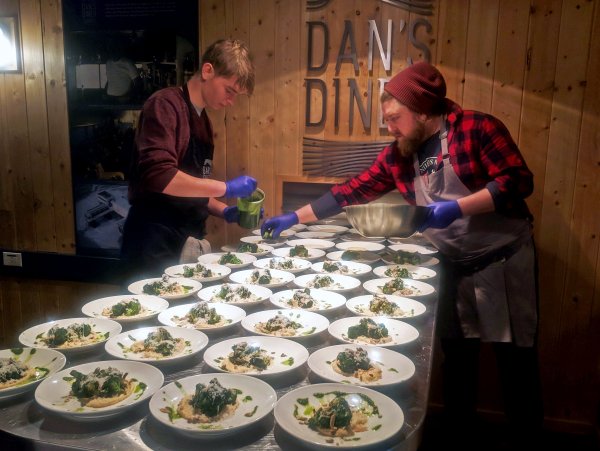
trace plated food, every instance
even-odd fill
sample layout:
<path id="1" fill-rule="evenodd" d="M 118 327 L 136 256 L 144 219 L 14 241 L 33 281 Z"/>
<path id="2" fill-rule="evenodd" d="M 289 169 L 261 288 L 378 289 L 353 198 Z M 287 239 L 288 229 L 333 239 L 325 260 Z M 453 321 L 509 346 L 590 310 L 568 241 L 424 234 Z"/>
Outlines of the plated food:
<path id="1" fill-rule="evenodd" d="M 325 251 L 321 249 L 307 247 L 303 245 L 295 245 L 297 246 L 285 247 L 277 248 L 272 251 L 272 254 L 277 257 L 284 257 L 304 259 L 310 261 L 315 260 L 325 255 Z"/>
<path id="2" fill-rule="evenodd" d="M 276 393 L 271 386 L 257 378 L 242 375 L 222 373 L 218 374 L 200 374 L 183 378 L 169 384 L 162 388 L 151 398 L 149 406 L 151 414 L 160 422 L 182 434 L 192 437 L 207 437 L 230 434 L 259 421 L 272 411 L 277 399 Z"/>
<path id="3" fill-rule="evenodd" d="M 13 348 L 0 351 L 0 401 L 14 397 L 33 389 L 39 382 L 62 369 L 66 363 L 66 359 L 64 355 L 57 351 L 49 349 L 23 348 Z"/>
<path id="4" fill-rule="evenodd" d="M 238 324 L 246 314 L 244 310 L 234 305 L 230 305 L 223 303 L 213 303 L 205 301 L 201 301 L 194 303 L 181 305 L 170 308 L 161 313 L 158 317 L 158 321 L 162 324 L 169 326 L 191 329 L 201 330 L 205 332 L 220 331 Z"/>
<path id="5" fill-rule="evenodd" d="M 334 247 L 335 243 L 332 241 L 321 239 L 315 239 L 307 238 L 305 239 L 290 239 L 286 241 L 286 244 L 291 247 L 298 246 L 303 246 L 307 248 L 313 248 L 325 250 Z"/>
<path id="6" fill-rule="evenodd" d="M 288 284 L 294 280 L 294 274 L 286 271 L 266 268 L 255 268 L 257 269 L 244 270 L 231 274 L 230 277 L 231 281 L 235 283 L 258 285 L 265 287 L 272 288 L 279 287 Z"/>
<path id="7" fill-rule="evenodd" d="M 437 258 L 415 252 L 410 252 L 402 250 L 395 251 L 390 249 L 391 250 L 383 254 L 381 258 L 387 263 L 391 265 L 409 265 L 427 267 L 438 265 L 439 261 Z"/>
<path id="8" fill-rule="evenodd" d="M 244 373 L 250 375 L 259 375 L 269 376 L 284 373 L 298 368 L 304 364 L 308 358 L 308 350 L 300 344 L 289 339 L 261 336 L 247 336 L 222 341 L 208 348 L 204 354 L 204 360 L 207 365 L 219 371 L 233 373 Z"/>
<path id="9" fill-rule="evenodd" d="M 164 299 L 157 296 L 141 294 L 141 295 L 129 295 L 119 295 L 101 298 L 86 303 L 82 308 L 82 313 L 89 317 L 98 318 L 108 318 L 116 321 L 125 323 L 146 320 L 155 317 L 161 312 L 169 307 L 169 303 Z"/>
<path id="10" fill-rule="evenodd" d="M 106 352 L 116 358 L 159 364 L 176 362 L 196 354 L 206 347 L 209 338 L 203 333 L 196 330 L 165 326 L 156 326 L 140 328 L 119 334 L 108 340 L 105 345 Z"/>
<path id="11" fill-rule="evenodd" d="M 222 252 L 218 253 L 211 253 L 202 255 L 198 257 L 198 262 L 204 264 L 217 264 L 226 266 L 232 269 L 237 269 L 245 267 L 253 263 L 256 259 L 256 257 L 250 254 L 234 252 Z"/>
<path id="12" fill-rule="evenodd" d="M 284 230 L 280 233 L 280 237 L 287 238 L 291 237 L 295 235 L 297 231 L 300 231 L 306 229 L 306 225 L 302 224 L 295 224 L 297 225 L 293 226 L 289 229 Z M 260 238 L 262 235 L 261 229 L 256 229 L 252 231 L 253 235 L 258 235 Z"/>
<path id="13" fill-rule="evenodd" d="M 251 333 L 255 333 L 263 335 L 296 339 L 301 339 L 310 337 L 325 331 L 329 325 L 329 320 L 323 316 L 313 312 L 296 309 L 277 309 L 257 312 L 249 315 L 244 318 L 241 323 L 242 327 Z"/>
<path id="14" fill-rule="evenodd" d="M 388 246 L 391 251 L 397 252 L 401 251 L 413 253 L 418 253 L 422 255 L 428 255 L 437 254 L 438 250 L 432 246 L 428 246 L 416 244 L 404 243 L 400 243 L 394 244 Z"/>
<path id="15" fill-rule="evenodd" d="M 411 342 L 417 339 L 419 335 L 418 330 L 413 326 L 401 321 L 384 317 L 348 317 L 337 320 L 330 324 L 328 330 L 331 335 L 342 342 L 366 345 L 374 345 L 387 347 L 403 345 Z"/>
<path id="16" fill-rule="evenodd" d="M 257 304 L 267 299 L 272 295 L 272 291 L 268 288 L 257 285 L 234 283 L 225 283 L 202 289 L 198 294 L 199 298 L 205 301 L 212 302 L 221 302 L 240 306 L 247 305 Z"/>
<path id="17" fill-rule="evenodd" d="M 413 299 L 391 295 L 365 295 L 352 298 L 347 301 L 346 306 L 352 313 L 363 316 L 384 316 L 394 318 L 413 318 L 421 315 L 425 313 L 426 309 L 425 305 Z"/>
<path id="18" fill-rule="evenodd" d="M 327 259 L 335 261 L 344 261 L 361 263 L 369 265 L 373 264 L 377 262 L 381 259 L 380 255 L 374 252 L 370 251 L 342 250 L 330 252 L 326 255 Z"/>
<path id="19" fill-rule="evenodd" d="M 364 289 L 370 293 L 375 294 L 389 294 L 406 297 L 422 297 L 431 295 L 435 290 L 433 286 L 424 282 L 411 279 L 399 278 L 400 277 L 390 278 L 384 278 L 372 279 L 364 282 L 363 285 Z"/>
<path id="20" fill-rule="evenodd" d="M 338 274 L 358 277 L 363 276 L 371 272 L 371 266 L 366 264 L 349 261 L 345 261 L 325 260 L 326 261 L 314 263 L 311 268 L 314 271 L 318 273 L 331 274 Z"/>
<path id="21" fill-rule="evenodd" d="M 270 298 L 271 303 L 280 308 L 299 309 L 308 311 L 321 312 L 332 311 L 343 306 L 346 302 L 346 298 L 341 294 L 326 290 L 307 288 L 285 290 L 273 294 Z"/>
<path id="22" fill-rule="evenodd" d="M 109 360 L 82 364 L 57 372 L 43 381 L 37 388 L 35 394 L 35 399 L 43 408 L 77 421 L 95 421 L 116 416 L 139 404 L 151 396 L 160 388 L 164 381 L 163 373 L 153 366 L 145 363 L 121 360 Z"/>
<path id="23" fill-rule="evenodd" d="M 111 337 L 121 332 L 122 327 L 118 322 L 108 319 L 83 317 L 85 318 L 72 318 L 53 321 L 34 326 L 22 332 L 19 336 L 19 342 L 25 346 L 37 348 L 53 348 L 65 353 L 71 353 L 88 351 L 100 346 Z"/>
<path id="24" fill-rule="evenodd" d="M 411 265 L 405 265 L 395 264 L 391 265 L 380 266 L 373 269 L 373 273 L 380 278 L 390 277 L 394 277 L 408 278 L 416 280 L 424 280 L 434 278 L 437 274 L 433 269 Z"/>
<path id="25" fill-rule="evenodd" d="M 350 344 L 344 344 L 322 348 L 311 354 L 308 360 L 308 366 L 315 374 L 328 381 L 373 387 L 389 387 L 403 382 L 411 378 L 415 373 L 415 365 L 411 360 L 402 354 L 389 349 L 373 346 Z"/>
<path id="26" fill-rule="evenodd" d="M 191 263 L 187 264 L 176 265 L 166 268 L 164 273 L 172 277 L 177 277 L 190 278 L 198 281 L 202 283 L 215 281 L 223 279 L 231 273 L 231 268 L 224 265 L 214 264 Z"/>
<path id="27" fill-rule="evenodd" d="M 281 428 L 301 441 L 322 447 L 361 447 L 378 444 L 390 438 L 400 431 L 404 422 L 404 415 L 398 404 L 388 397 L 376 391 L 364 387 L 333 383 L 325 383 L 301 387 L 286 394 L 277 402 L 274 412 L 275 419 Z"/>
<path id="28" fill-rule="evenodd" d="M 299 287 L 304 288 L 314 288 L 328 290 L 338 292 L 346 292 L 354 289 L 360 286 L 360 280 L 353 277 L 336 274 L 308 274 L 306 275 L 299 276 L 294 279 L 294 283 Z"/>
<path id="29" fill-rule="evenodd" d="M 311 263 L 307 260 L 298 258 L 282 257 L 274 257 L 270 258 L 260 259 L 253 263 L 254 266 L 261 269 L 275 269 L 289 272 L 295 274 L 306 270 L 311 267 Z"/>
<path id="30" fill-rule="evenodd" d="M 202 284 L 196 280 L 185 278 L 178 278 L 165 275 L 163 277 L 144 279 L 133 283 L 128 286 L 128 291 L 134 294 L 145 294 L 158 296 L 168 300 L 172 300 L 184 298 L 194 294 L 202 288 Z"/>
<path id="31" fill-rule="evenodd" d="M 252 255 L 257 257 L 260 256 L 264 256 L 270 253 L 274 249 L 273 246 L 268 245 L 263 243 L 257 243 L 241 242 L 236 248 L 235 252 L 240 253 L 244 253 Z"/>

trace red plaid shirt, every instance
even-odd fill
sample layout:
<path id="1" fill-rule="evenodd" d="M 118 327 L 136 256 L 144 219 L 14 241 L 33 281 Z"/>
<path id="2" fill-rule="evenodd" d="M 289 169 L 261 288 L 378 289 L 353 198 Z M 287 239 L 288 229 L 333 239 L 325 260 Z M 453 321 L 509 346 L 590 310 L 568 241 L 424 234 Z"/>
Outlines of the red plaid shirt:
<path id="1" fill-rule="evenodd" d="M 490 115 L 476 111 L 464 110 L 454 102 L 448 101 L 448 146 L 451 164 L 463 184 L 474 193 L 488 186 L 494 197 L 497 211 L 511 217 L 532 218 L 524 199 L 533 192 L 533 175 L 527 166 L 517 146 L 502 122 Z M 371 167 L 344 183 L 332 187 L 331 192 L 341 207 L 352 204 L 365 204 L 396 188 L 410 204 L 415 205 L 414 170 L 412 157 L 402 157 L 397 150 L 395 141 L 380 153 Z M 437 159 L 437 169 L 442 166 L 442 153 L 440 152 Z"/>

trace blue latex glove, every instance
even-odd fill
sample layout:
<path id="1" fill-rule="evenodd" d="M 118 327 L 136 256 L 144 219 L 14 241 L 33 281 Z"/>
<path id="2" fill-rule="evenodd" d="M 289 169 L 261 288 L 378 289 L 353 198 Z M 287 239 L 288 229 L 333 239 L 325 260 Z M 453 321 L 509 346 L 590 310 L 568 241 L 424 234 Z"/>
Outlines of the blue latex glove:
<path id="1" fill-rule="evenodd" d="M 239 211 L 237 206 L 227 206 L 223 211 L 223 216 L 227 223 L 239 223 Z M 261 207 L 259 220 L 260 219 L 262 219 L 264 214 L 264 208 Z"/>
<path id="2" fill-rule="evenodd" d="M 294 212 L 285 214 L 271 218 L 267 220 L 262 224 L 261 229 L 261 236 L 264 238 L 269 238 L 271 239 L 278 238 L 281 233 L 285 230 L 291 227 L 299 222 L 298 215 Z"/>
<path id="3" fill-rule="evenodd" d="M 426 206 L 430 209 L 430 211 L 426 219 L 419 229 L 420 233 L 428 228 L 433 228 L 438 229 L 445 228 L 457 219 L 463 216 L 457 201 L 453 200 L 454 201 L 448 201 L 434 202 Z"/>
<path id="4" fill-rule="evenodd" d="M 226 181 L 226 188 L 225 197 L 231 198 L 232 197 L 247 197 L 251 195 L 253 191 L 257 188 L 257 181 L 252 177 L 243 175 L 230 180 Z"/>

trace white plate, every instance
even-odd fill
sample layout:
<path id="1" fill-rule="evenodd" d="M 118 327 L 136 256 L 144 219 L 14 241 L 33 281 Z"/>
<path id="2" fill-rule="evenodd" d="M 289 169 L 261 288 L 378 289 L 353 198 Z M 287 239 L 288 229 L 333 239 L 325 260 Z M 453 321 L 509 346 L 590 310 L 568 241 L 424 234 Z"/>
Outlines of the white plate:
<path id="1" fill-rule="evenodd" d="M 81 346 L 70 348 L 53 348 L 67 355 L 88 351 L 101 347 L 109 338 L 120 333 L 122 329 L 121 324 L 112 320 L 101 318 L 95 318 L 84 317 L 80 318 L 71 318 L 52 321 L 37 325 L 23 331 L 19 336 L 19 342 L 28 347 L 43 348 L 51 348 L 41 340 L 52 327 L 56 326 L 65 328 L 75 323 L 83 324 L 89 324 L 98 335 L 95 342 Z"/>
<path id="2" fill-rule="evenodd" d="M 276 306 L 287 309 L 295 309 L 319 312 L 324 312 L 333 310 L 341 307 L 345 305 L 346 299 L 343 295 L 332 291 L 317 289 L 310 289 L 310 295 L 315 301 L 312 307 L 304 309 L 298 307 L 294 307 L 288 303 L 293 297 L 295 292 L 300 291 L 304 291 L 304 289 L 294 289 L 275 292 L 270 298 L 271 303 Z"/>
<path id="3" fill-rule="evenodd" d="M 369 318 L 378 324 L 382 324 L 388 329 L 388 336 L 392 341 L 373 344 L 372 345 L 384 347 L 390 347 L 402 345 L 412 342 L 419 337 L 419 333 L 417 329 L 408 323 L 393 319 L 379 316 Z M 358 325 L 361 320 L 367 317 L 346 317 L 335 321 L 330 324 L 328 330 L 331 335 L 340 341 L 348 343 L 353 343 L 363 345 L 367 345 L 372 344 L 355 339 L 348 338 L 347 333 L 349 327 Z"/>
<path id="4" fill-rule="evenodd" d="M 294 225 L 288 229 L 296 232 L 305 230 L 306 228 L 307 230 L 307 225 L 300 223 Z"/>
<path id="5" fill-rule="evenodd" d="M 210 282 L 220 280 L 228 276 L 231 272 L 231 268 L 223 265 L 215 264 L 203 264 L 204 267 L 212 271 L 213 276 L 209 277 L 202 277 L 195 275 L 190 279 L 196 280 L 202 283 Z M 164 272 L 168 275 L 172 277 L 183 277 L 184 266 L 195 268 L 197 264 L 190 263 L 186 264 L 177 265 L 166 268 Z"/>
<path id="6" fill-rule="evenodd" d="M 343 251 L 349 250 L 360 251 L 365 251 L 378 252 L 385 249 L 385 245 L 380 243 L 375 242 L 363 241 L 347 241 L 336 244 L 336 248 Z"/>
<path id="7" fill-rule="evenodd" d="M 272 268 L 283 270 L 295 274 L 309 269 L 311 265 L 310 261 L 303 259 L 298 258 L 280 257 L 272 257 L 258 260 L 253 263 L 254 266 L 258 268 L 264 269 L 266 268 L 271 269 L 270 266 L 271 262 L 275 266 L 281 265 L 282 263 L 291 261 L 293 268 Z"/>
<path id="8" fill-rule="evenodd" d="M 226 358 L 232 351 L 232 346 L 240 343 L 245 342 L 253 346 L 258 346 L 267 352 L 272 358 L 270 365 L 263 371 L 252 369 L 242 374 L 260 376 L 267 376 L 279 374 L 295 370 L 304 364 L 308 358 L 308 350 L 300 344 L 291 340 L 277 337 L 255 336 L 248 336 L 244 337 L 239 337 L 222 341 L 208 348 L 204 354 L 204 360 L 209 367 L 221 372 L 228 372 L 220 366 L 222 360 Z"/>
<path id="9" fill-rule="evenodd" d="M 280 237 L 286 238 L 291 237 L 295 235 L 297 231 L 292 227 L 281 232 Z M 261 229 L 256 229 L 252 231 L 252 234 L 260 236 L 262 236 Z"/>
<path id="10" fill-rule="evenodd" d="M 328 263 L 333 263 L 340 264 L 347 268 L 347 272 L 342 272 L 338 270 L 334 272 L 328 272 L 323 269 L 324 262 L 318 262 L 311 265 L 312 270 L 318 273 L 329 274 L 338 274 L 347 275 L 355 277 L 359 277 L 367 274 L 371 272 L 371 266 L 361 263 L 350 261 L 332 261 Z"/>
<path id="11" fill-rule="evenodd" d="M 308 274 L 299 276 L 294 279 L 294 283 L 301 288 L 313 288 L 312 285 L 317 277 L 329 276 L 333 281 L 333 287 L 318 287 L 322 289 L 341 293 L 350 291 L 360 286 L 361 284 L 360 280 L 354 277 L 336 274 Z"/>
<path id="12" fill-rule="evenodd" d="M 340 235 L 340 239 L 344 241 L 353 241 L 372 242 L 383 243 L 386 239 L 383 237 L 364 237 L 358 233 L 355 229 L 350 229 L 347 233 Z"/>
<path id="13" fill-rule="evenodd" d="M 295 237 L 299 239 L 317 239 L 330 240 L 335 239 L 336 235 L 337 234 L 329 232 L 311 231 L 305 231 L 296 233 Z"/>
<path id="14" fill-rule="evenodd" d="M 184 287 L 184 292 L 179 294 L 161 294 L 160 297 L 167 300 L 172 300 L 181 299 L 192 295 L 199 291 L 202 287 L 201 283 L 193 279 L 170 277 L 167 276 L 168 280 L 164 283 L 177 283 L 183 287 Z M 128 289 L 131 293 L 139 295 L 144 294 L 144 286 L 151 283 L 163 281 L 163 278 L 159 277 L 160 278 L 152 278 L 140 280 L 133 283 L 128 286 Z"/>
<path id="15" fill-rule="evenodd" d="M 233 252 L 247 254 L 257 257 L 263 257 L 267 255 L 273 251 L 274 247 L 263 243 L 257 243 L 241 242 L 238 246 L 223 246 L 222 250 L 229 252 Z M 257 244 L 257 252 L 243 251 L 239 248 L 245 244 Z"/>
<path id="16" fill-rule="evenodd" d="M 240 432 L 240 430 L 262 419 L 272 411 L 277 399 L 276 393 L 270 385 L 256 378 L 237 374 L 209 373 L 211 374 L 199 374 L 182 378 L 163 387 L 150 400 L 149 407 L 151 414 L 161 423 L 188 437 L 199 438 L 226 435 Z M 208 385 L 213 378 L 217 379 L 224 388 L 234 389 L 238 392 L 237 399 L 239 404 L 234 414 L 218 422 L 206 423 L 190 423 L 184 418 L 178 417 L 170 419 L 169 411 L 176 411 L 179 403 L 186 395 L 194 395 L 197 383 Z"/>
<path id="17" fill-rule="evenodd" d="M 285 245 L 286 238 L 281 237 L 274 239 L 264 239 L 258 234 L 254 235 L 242 237 L 240 239 L 241 242 L 250 243 L 255 243 L 261 245 L 267 245 L 273 248 L 279 247 Z"/>
<path id="18" fill-rule="evenodd" d="M 116 358 L 151 363 L 157 365 L 178 362 L 190 357 L 196 354 L 206 347 L 208 343 L 208 337 L 203 333 L 197 330 L 175 327 L 163 326 L 148 327 L 140 328 L 122 333 L 109 339 L 105 345 L 105 349 L 108 354 Z M 135 353 L 128 349 L 136 340 L 145 340 L 150 333 L 158 331 L 159 327 L 166 329 L 175 339 L 179 338 L 185 340 L 185 346 L 182 352 L 176 355 L 159 358 L 151 357 L 145 357 L 140 353 Z"/>
<path id="19" fill-rule="evenodd" d="M 216 326 L 205 325 L 197 326 L 188 322 L 182 324 L 177 320 L 184 317 L 197 303 L 184 304 L 172 307 L 159 314 L 158 321 L 162 324 L 175 327 L 201 330 L 207 332 L 224 330 L 237 324 L 246 316 L 245 311 L 238 306 L 222 303 L 215 303 L 207 302 L 209 308 L 215 308 L 217 314 L 223 316 L 227 324 Z"/>
<path id="20" fill-rule="evenodd" d="M 434 278 L 437 274 L 434 270 L 427 268 L 418 266 L 410 265 L 387 265 L 383 266 L 380 266 L 373 269 L 373 273 L 380 278 L 391 277 L 385 273 L 388 269 L 401 268 L 406 268 L 410 275 L 409 279 L 410 278 L 416 280 L 424 280 Z"/>
<path id="21" fill-rule="evenodd" d="M 160 297 L 151 295 L 129 295 L 120 295 L 107 297 L 94 300 L 87 303 L 82 307 L 82 313 L 89 317 L 98 318 L 104 318 L 111 319 L 118 322 L 125 323 L 140 321 L 156 317 L 161 312 L 169 307 L 169 302 Z M 111 318 L 103 314 L 103 310 L 107 308 L 110 309 L 116 304 L 122 301 L 128 301 L 136 298 L 140 303 L 143 309 L 141 313 L 135 316 L 118 318 Z"/>
<path id="22" fill-rule="evenodd" d="M 145 363 L 121 360 L 109 360 L 82 364 L 65 369 L 44 380 L 37 388 L 35 392 L 35 399 L 42 407 L 55 413 L 77 421 L 97 421 L 119 415 L 149 398 L 162 386 L 164 379 L 162 372 L 153 366 Z M 97 368 L 105 369 L 109 367 L 115 368 L 127 374 L 127 379 L 136 379 L 138 388 L 140 383 L 146 384 L 144 390 L 135 391 L 125 399 L 113 405 L 101 408 L 96 408 L 83 406 L 71 393 L 71 372 L 75 370 L 84 374 L 90 373 Z"/>
<path id="23" fill-rule="evenodd" d="M 427 246 L 431 246 L 431 243 L 422 233 L 416 232 L 408 238 L 396 237 L 388 237 L 387 240 L 390 244 L 414 244 Z"/>
<path id="24" fill-rule="evenodd" d="M 17 384 L 6 388 L 0 389 L 0 401 L 14 397 L 31 390 L 35 388 L 39 382 L 59 371 L 65 366 L 66 360 L 65 356 L 61 353 L 53 349 L 19 348 L 0 350 L 0 358 L 11 358 L 26 365 L 35 371 L 30 376 Z"/>
<path id="25" fill-rule="evenodd" d="M 307 362 L 309 367 L 315 374 L 328 381 L 357 385 L 375 388 L 380 387 L 389 387 L 403 382 L 411 378 L 415 373 L 415 366 L 413 362 L 404 355 L 390 349 L 374 346 L 350 344 L 339 345 L 331 346 L 320 349 L 311 354 Z M 364 349 L 372 363 L 380 368 L 382 372 L 380 379 L 375 381 L 363 381 L 353 376 L 347 376 L 339 373 L 334 370 L 331 363 L 335 361 L 339 353 L 349 349 L 355 350 L 359 348 Z"/>
<path id="26" fill-rule="evenodd" d="M 235 256 L 239 258 L 242 262 L 241 264 L 223 264 L 232 269 L 237 269 L 245 267 L 253 263 L 256 259 L 256 257 L 252 255 L 243 253 L 232 252 Z M 198 262 L 204 264 L 220 264 L 219 261 L 222 256 L 226 254 L 224 251 L 219 253 L 211 253 L 202 255 L 198 257 Z"/>
<path id="27" fill-rule="evenodd" d="M 370 265 L 375 263 L 379 261 L 381 257 L 377 254 L 373 252 L 366 252 L 362 254 L 360 259 L 356 260 L 357 263 L 361 263 Z M 326 258 L 335 261 L 346 261 L 350 262 L 355 260 L 342 260 L 342 256 L 346 251 L 341 250 L 327 253 Z"/>
<path id="28" fill-rule="evenodd" d="M 393 303 L 405 313 L 398 315 L 390 315 L 391 318 L 413 318 L 425 313 L 426 309 L 425 305 L 413 299 L 392 295 L 379 295 L 384 297 L 389 301 Z M 348 300 L 346 306 L 350 311 L 356 315 L 365 316 L 387 316 L 389 315 L 376 314 L 369 309 L 370 302 L 374 296 L 373 294 L 354 297 Z"/>
<path id="29" fill-rule="evenodd" d="M 348 227 L 337 225 L 316 224 L 316 225 L 307 226 L 309 231 L 318 232 L 323 232 L 328 233 L 339 234 L 347 232 L 349 229 Z"/>
<path id="30" fill-rule="evenodd" d="M 398 433 L 404 424 L 404 415 L 402 410 L 395 401 L 381 393 L 364 387 L 335 383 L 325 383 L 301 387 L 290 392 L 281 397 L 277 403 L 274 412 L 275 420 L 283 430 L 300 440 L 324 448 L 354 448 L 374 445 L 389 439 Z M 372 400 L 379 410 L 379 415 L 369 415 L 366 431 L 356 433 L 352 438 L 359 438 L 355 441 L 345 440 L 341 438 L 322 435 L 303 424 L 295 417 L 294 412 L 299 412 L 301 416 L 308 406 L 300 405 L 296 400 L 307 398 L 310 405 L 315 410 L 320 406 L 322 401 L 328 402 L 334 395 L 329 395 L 325 398 L 313 395 L 334 392 L 349 393 L 345 398 L 353 411 L 365 406 L 365 401 L 360 395 L 365 395 Z"/>
<path id="31" fill-rule="evenodd" d="M 321 333 L 327 329 L 329 325 L 329 320 L 320 314 L 300 309 L 277 309 L 273 310 L 267 310 L 254 313 L 247 316 L 241 322 L 242 327 L 250 333 L 268 336 L 280 336 L 284 338 L 301 340 L 315 335 Z M 277 315 L 281 315 L 292 321 L 299 323 L 303 326 L 296 330 L 296 334 L 292 336 L 282 336 L 275 333 L 265 333 L 256 329 L 256 325 L 262 322 L 264 323 Z"/>
<path id="32" fill-rule="evenodd" d="M 420 260 L 415 266 L 428 267 L 437 265 L 440 260 L 435 257 L 431 257 L 428 255 L 422 255 L 418 253 L 413 253 L 418 256 Z M 394 261 L 393 257 L 389 254 L 385 254 L 381 257 L 384 262 L 388 264 L 393 265 L 400 264 Z"/>
<path id="33" fill-rule="evenodd" d="M 324 250 L 334 247 L 335 243 L 332 241 L 320 239 L 294 239 L 290 240 L 287 240 L 286 243 L 288 246 L 293 247 L 298 245 L 302 245 L 308 248 L 312 248 Z"/>
<path id="34" fill-rule="evenodd" d="M 308 257 L 292 257 L 295 258 L 302 258 L 310 261 L 315 260 L 324 256 L 325 255 L 325 251 L 321 249 L 311 248 L 307 247 Z M 282 247 L 273 250 L 272 253 L 274 256 L 281 257 L 290 257 L 289 252 L 294 247 Z"/>
<path id="35" fill-rule="evenodd" d="M 405 288 L 412 290 L 412 293 L 396 293 L 396 295 L 410 298 L 421 297 L 431 295 L 435 290 L 432 285 L 419 281 L 411 279 L 401 279 L 404 283 Z M 394 278 L 380 278 L 378 279 L 372 279 L 362 283 L 365 290 L 372 294 L 385 294 L 381 291 L 381 287 Z"/>
<path id="36" fill-rule="evenodd" d="M 395 244 L 388 246 L 391 250 L 395 251 L 416 252 L 420 254 L 426 255 L 430 255 L 437 254 L 438 250 L 431 246 L 426 246 L 414 244 L 402 243 L 400 244 Z"/>
<path id="37" fill-rule="evenodd" d="M 291 283 L 295 277 L 291 272 L 273 269 L 268 269 L 269 272 L 272 278 L 271 282 L 267 284 L 261 284 L 251 281 L 252 274 L 256 271 L 261 275 L 265 273 L 266 269 L 255 268 L 253 269 L 236 272 L 230 275 L 230 279 L 233 283 L 259 285 L 263 287 L 272 288 L 280 287 Z"/>
<path id="38" fill-rule="evenodd" d="M 216 296 L 220 291 L 224 284 L 216 285 L 202 289 L 198 294 L 198 297 L 203 300 L 209 302 L 220 302 L 228 304 L 241 306 L 246 305 L 252 305 L 260 303 L 267 299 L 272 295 L 272 291 L 268 288 L 256 285 L 248 284 L 231 283 L 227 285 L 234 290 L 242 286 L 248 289 L 257 299 L 237 302 L 227 302 L 223 299 Z"/>

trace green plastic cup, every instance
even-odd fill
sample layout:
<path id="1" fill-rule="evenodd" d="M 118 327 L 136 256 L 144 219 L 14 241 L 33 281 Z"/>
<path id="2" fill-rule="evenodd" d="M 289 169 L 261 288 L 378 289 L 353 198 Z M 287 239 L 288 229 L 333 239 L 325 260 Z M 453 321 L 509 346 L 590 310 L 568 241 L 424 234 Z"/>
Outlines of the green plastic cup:
<path id="1" fill-rule="evenodd" d="M 249 196 L 236 199 L 239 213 L 239 219 L 238 224 L 242 227 L 249 229 L 254 229 L 258 227 L 260 220 L 260 212 L 264 202 L 265 194 L 261 189 L 257 189 Z"/>

